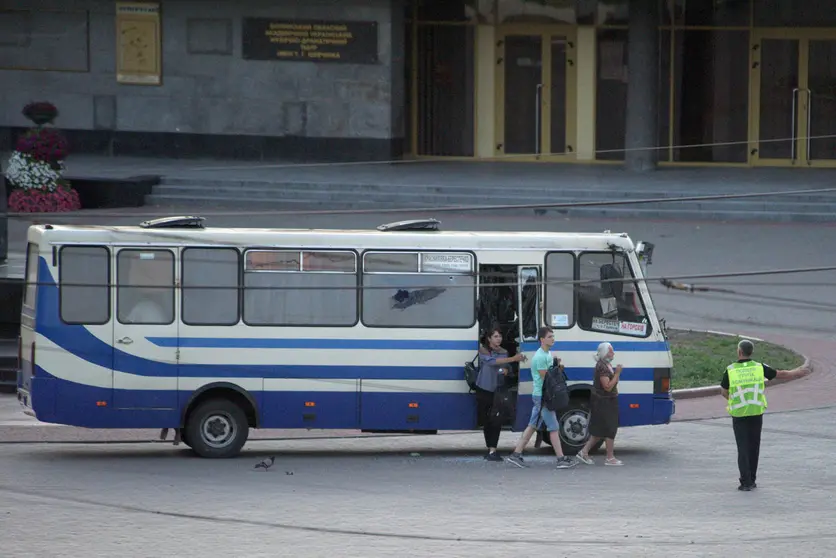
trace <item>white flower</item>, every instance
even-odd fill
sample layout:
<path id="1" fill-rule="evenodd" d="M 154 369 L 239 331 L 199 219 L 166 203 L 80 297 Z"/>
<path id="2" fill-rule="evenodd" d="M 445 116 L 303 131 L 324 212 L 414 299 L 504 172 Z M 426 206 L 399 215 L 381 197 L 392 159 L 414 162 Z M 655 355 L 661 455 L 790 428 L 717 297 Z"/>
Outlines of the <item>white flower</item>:
<path id="1" fill-rule="evenodd" d="M 10 157 L 5 175 L 7 179 L 19 188 L 26 190 L 35 189 L 41 189 L 53 192 L 58 186 L 57 181 L 61 178 L 64 168 L 63 160 L 58 162 L 60 170 L 55 170 L 46 162 L 36 160 L 28 155 L 14 151 Z"/>

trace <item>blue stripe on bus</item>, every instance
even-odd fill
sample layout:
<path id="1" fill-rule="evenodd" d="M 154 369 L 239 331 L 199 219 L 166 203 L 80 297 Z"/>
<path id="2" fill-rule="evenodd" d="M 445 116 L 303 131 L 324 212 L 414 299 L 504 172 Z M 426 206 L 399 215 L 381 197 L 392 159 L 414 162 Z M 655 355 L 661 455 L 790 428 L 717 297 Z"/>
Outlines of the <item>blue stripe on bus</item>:
<path id="1" fill-rule="evenodd" d="M 478 351 L 478 341 L 426 340 L 346 339 L 308 338 L 291 339 L 271 338 L 230 338 L 146 337 L 148 341 L 160 347 L 201 348 L 279 349 L 357 349 L 390 350 L 470 350 Z"/>
<path id="2" fill-rule="evenodd" d="M 476 429 L 475 397 L 464 393 L 391 393 L 258 391 L 250 392 L 256 403 L 261 428 L 370 428 L 395 430 L 417 427 L 408 416 L 419 411 L 407 407 L 408 402 L 420 402 L 420 418 L 417 428 L 448 430 Z M 39 421 L 93 428 L 150 428 L 177 427 L 181 425 L 182 415 L 181 411 L 190 400 L 191 392 L 168 390 L 164 391 L 128 390 L 88 386 L 56 378 L 39 367 L 32 383 L 31 400 Z M 671 399 L 649 394 L 621 394 L 619 398 L 620 418 L 621 427 L 669 423 L 675 405 Z M 524 395 L 519 398 L 514 425 L 519 432 L 527 425 L 531 407 L 531 398 Z M 309 411 L 302 403 L 311 400 L 318 402 L 315 420 L 313 424 L 303 416 Z M 171 408 L 140 408 L 149 398 L 168 404 Z M 108 401 L 108 406 L 95 405 L 101 401 Z M 68 406 L 64 401 L 73 401 Z"/>
<path id="3" fill-rule="evenodd" d="M 185 337 L 146 337 L 148 341 L 159 347 L 180 348 L 230 348 L 253 349 L 330 349 L 383 350 L 447 350 L 451 351 L 478 350 L 478 341 L 434 340 L 412 339 L 401 340 L 395 339 L 339 339 L 317 338 L 215 338 Z M 615 351 L 645 352 L 666 352 L 669 346 L 664 342 L 640 341 L 616 341 L 611 343 Z M 552 350 L 570 352 L 595 351 L 599 343 L 595 341 L 557 341 Z M 535 343 L 523 343 L 523 351 L 536 351 L 540 346 Z"/>

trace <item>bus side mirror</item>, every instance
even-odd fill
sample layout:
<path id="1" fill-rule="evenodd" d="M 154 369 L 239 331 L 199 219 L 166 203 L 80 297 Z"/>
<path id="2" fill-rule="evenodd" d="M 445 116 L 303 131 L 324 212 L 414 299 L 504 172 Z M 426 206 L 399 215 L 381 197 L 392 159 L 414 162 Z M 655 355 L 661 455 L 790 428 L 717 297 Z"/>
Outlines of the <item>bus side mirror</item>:
<path id="1" fill-rule="evenodd" d="M 639 260 L 644 262 L 648 265 L 652 264 L 652 258 L 653 252 L 655 245 L 649 242 L 643 241 L 639 241 L 636 246 L 636 253 Z"/>

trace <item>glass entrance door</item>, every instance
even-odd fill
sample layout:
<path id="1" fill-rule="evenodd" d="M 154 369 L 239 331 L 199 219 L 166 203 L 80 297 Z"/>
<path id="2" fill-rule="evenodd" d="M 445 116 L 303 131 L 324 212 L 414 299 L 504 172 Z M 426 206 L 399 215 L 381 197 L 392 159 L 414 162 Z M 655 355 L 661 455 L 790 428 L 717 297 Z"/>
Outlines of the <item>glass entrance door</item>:
<path id="1" fill-rule="evenodd" d="M 836 73 L 836 35 L 821 35 L 822 31 L 782 30 L 773 32 L 762 32 L 755 35 L 752 46 L 752 82 L 751 115 L 753 144 L 750 150 L 752 164 L 810 166 L 836 166 Z"/>
<path id="2" fill-rule="evenodd" d="M 575 127 L 571 117 L 574 113 L 574 63 L 575 51 L 574 38 L 569 31 L 555 31 L 532 34 L 529 29 L 524 33 L 505 28 L 497 41 L 497 60 L 498 108 L 496 153 L 522 159 L 527 157 L 540 158 L 563 158 L 574 155 Z"/>

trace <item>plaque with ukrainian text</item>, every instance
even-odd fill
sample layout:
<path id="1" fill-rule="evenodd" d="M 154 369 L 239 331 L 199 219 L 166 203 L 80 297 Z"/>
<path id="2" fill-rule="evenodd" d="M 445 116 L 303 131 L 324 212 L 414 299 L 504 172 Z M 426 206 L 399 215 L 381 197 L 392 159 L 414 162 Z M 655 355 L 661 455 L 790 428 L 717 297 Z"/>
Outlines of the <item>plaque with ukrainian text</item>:
<path id="1" fill-rule="evenodd" d="M 328 62 L 355 64 L 374 64 L 378 62 L 378 29 L 377 22 L 352 21 L 342 22 L 303 20 L 291 20 L 256 18 L 245 18 L 243 22 L 242 39 L 242 54 L 244 59 L 253 60 L 270 60 Z"/>

